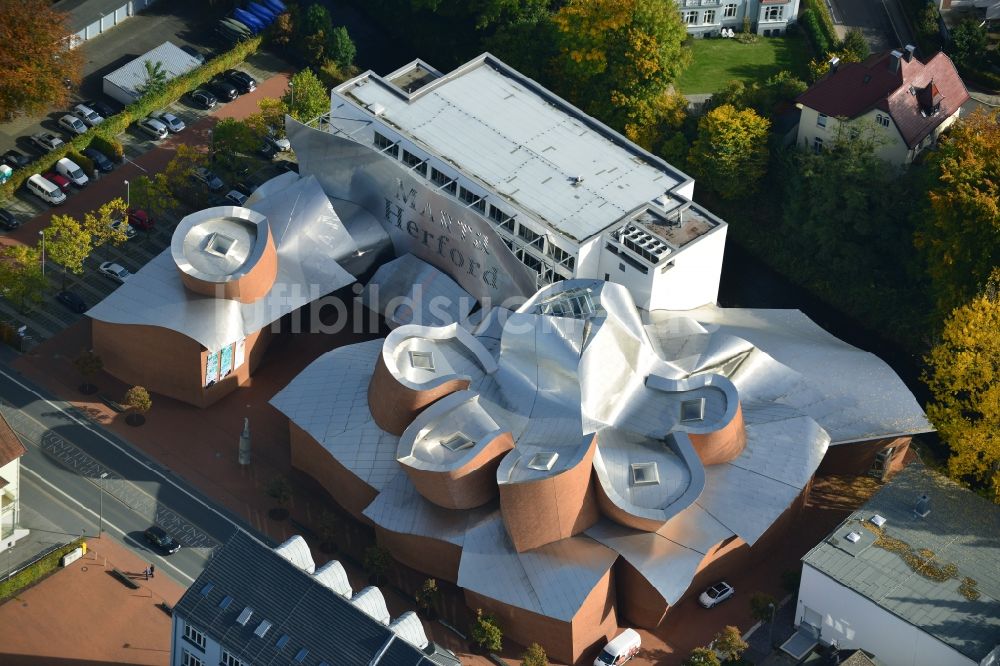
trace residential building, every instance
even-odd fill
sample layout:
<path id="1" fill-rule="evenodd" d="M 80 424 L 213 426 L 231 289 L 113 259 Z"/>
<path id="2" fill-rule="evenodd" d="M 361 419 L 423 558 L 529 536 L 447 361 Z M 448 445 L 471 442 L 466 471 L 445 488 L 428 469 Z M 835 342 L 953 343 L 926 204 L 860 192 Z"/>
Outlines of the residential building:
<path id="1" fill-rule="evenodd" d="M 1000 661 L 1000 507 L 919 464 L 909 465 L 803 558 L 803 568 L 794 623 L 815 642 L 834 643 L 841 648 L 859 648 L 874 654 L 879 663 L 889 666 L 992 666 Z"/>
<path id="2" fill-rule="evenodd" d="M 743 29 L 745 19 L 749 19 L 751 30 L 761 36 L 779 36 L 784 34 L 789 25 L 796 23 L 799 10 L 799 0 L 676 0 L 683 21 L 687 27 L 688 34 L 698 37 L 718 37 L 722 29 L 730 29 L 740 33 Z"/>
<path id="3" fill-rule="evenodd" d="M 27 535 L 29 531 L 19 526 L 20 510 L 19 504 L 20 458 L 26 451 L 26 447 L 0 413 L 0 552 L 14 546 L 17 540 Z"/>
<path id="4" fill-rule="evenodd" d="M 379 588 L 369 587 L 354 594 L 342 564 L 333 560 L 317 568 L 303 538 L 293 537 L 274 550 L 239 529 L 211 560 L 173 609 L 170 666 L 255 666 L 263 663 L 275 666 L 339 666 L 351 664 L 383 664 L 387 666 L 461 666 L 456 656 L 429 641 L 419 618 L 411 611 L 392 621 Z"/>
<path id="5" fill-rule="evenodd" d="M 59 0 L 52 5 L 54 10 L 68 13 L 68 27 L 71 34 L 70 43 L 73 48 L 107 31 L 156 2 L 156 0 Z"/>
<path id="6" fill-rule="evenodd" d="M 915 47 L 907 45 L 906 49 L 874 54 L 861 63 L 840 64 L 832 62 L 828 73 L 797 98 L 797 105 L 802 110 L 797 135 L 797 144 L 801 149 L 820 151 L 834 142 L 840 132 L 858 132 L 863 127 L 873 127 L 879 145 L 875 153 L 887 162 L 901 166 L 911 163 L 923 150 L 936 144 L 939 135 L 958 119 L 963 104 L 969 100 L 969 94 L 953 63 L 945 53 L 939 52 L 924 62 L 915 56 Z"/>

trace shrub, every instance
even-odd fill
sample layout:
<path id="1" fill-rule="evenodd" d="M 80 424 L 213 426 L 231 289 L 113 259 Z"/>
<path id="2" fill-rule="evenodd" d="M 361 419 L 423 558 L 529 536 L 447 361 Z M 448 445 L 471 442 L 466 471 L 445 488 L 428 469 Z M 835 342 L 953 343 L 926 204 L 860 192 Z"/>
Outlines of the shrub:
<path id="1" fill-rule="evenodd" d="M 693 649 L 688 658 L 683 662 L 683 666 L 720 666 L 720 662 L 718 657 L 712 649 L 705 647 L 698 647 Z"/>
<path id="2" fill-rule="evenodd" d="M 542 647 L 536 643 L 532 643 L 525 652 L 522 658 L 522 666 L 548 666 L 549 664 L 546 653 Z"/>
<path id="3" fill-rule="evenodd" d="M 0 601 L 5 600 L 36 583 L 59 567 L 60 558 L 79 547 L 86 541 L 82 537 L 68 544 L 59 548 L 15 575 L 0 583 Z"/>
<path id="4" fill-rule="evenodd" d="M 440 599 L 441 593 L 435 578 L 427 578 L 423 583 L 420 589 L 418 589 L 415 595 L 415 600 L 418 608 L 425 612 L 436 611 Z"/>
<path id="5" fill-rule="evenodd" d="M 477 609 L 476 613 L 476 617 L 470 629 L 470 635 L 474 643 L 478 645 L 485 650 L 492 652 L 497 652 L 501 650 L 503 634 L 495 618 L 491 615 L 483 613 L 482 609 Z"/>
<path id="6" fill-rule="evenodd" d="M 98 133 L 91 142 L 90 146 L 103 154 L 113 161 L 117 162 L 121 162 L 124 155 L 124 146 L 113 137 L 108 137 Z"/>
<path id="7" fill-rule="evenodd" d="M 751 596 L 750 601 L 751 616 L 756 620 L 763 622 L 769 622 L 772 618 L 772 614 L 777 610 L 777 601 L 770 595 L 760 592 L 756 592 Z"/>
<path id="8" fill-rule="evenodd" d="M 93 161 L 75 150 L 71 150 L 67 155 L 70 159 L 78 165 L 91 180 L 95 177 L 95 169 Z"/>
<path id="9" fill-rule="evenodd" d="M 387 572 L 392 561 L 390 552 L 384 547 L 377 545 L 373 545 L 365 549 L 363 560 L 363 567 L 368 574 L 377 581 Z"/>
<path id="10" fill-rule="evenodd" d="M 279 507 L 282 507 L 290 501 L 292 493 L 291 482 L 283 475 L 279 474 L 272 478 L 268 483 L 265 489 L 265 493 L 268 497 L 272 498 Z"/>
<path id="11" fill-rule="evenodd" d="M 830 45 L 825 36 L 820 25 L 819 20 L 811 9 L 806 9 L 800 15 L 800 24 L 804 26 L 805 31 L 816 53 L 821 54 L 827 53 L 830 49 Z"/>
<path id="12" fill-rule="evenodd" d="M 803 0 L 802 4 L 807 10 L 811 10 L 814 16 L 818 21 L 819 27 L 825 39 L 828 46 L 838 44 L 839 41 L 825 0 Z M 825 53 L 827 49 L 825 49 L 821 52 Z"/>

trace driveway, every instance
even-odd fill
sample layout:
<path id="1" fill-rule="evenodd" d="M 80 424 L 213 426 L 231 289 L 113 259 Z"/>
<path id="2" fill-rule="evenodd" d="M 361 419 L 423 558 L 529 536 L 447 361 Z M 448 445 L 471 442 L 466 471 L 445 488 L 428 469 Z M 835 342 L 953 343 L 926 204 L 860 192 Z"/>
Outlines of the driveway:
<path id="1" fill-rule="evenodd" d="M 838 37 L 842 40 L 848 30 L 852 28 L 861 29 L 873 53 L 901 46 L 897 42 L 892 23 L 889 19 L 883 0 L 825 0 L 831 10 L 831 14 Z"/>

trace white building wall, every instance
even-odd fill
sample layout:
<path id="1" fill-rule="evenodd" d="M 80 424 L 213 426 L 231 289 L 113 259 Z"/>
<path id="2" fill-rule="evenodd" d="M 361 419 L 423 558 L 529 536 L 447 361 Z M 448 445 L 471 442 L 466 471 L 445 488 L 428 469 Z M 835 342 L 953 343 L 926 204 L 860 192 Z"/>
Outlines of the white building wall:
<path id="1" fill-rule="evenodd" d="M 820 640 L 826 644 L 836 640 L 840 648 L 861 648 L 874 654 L 880 663 L 890 666 L 975 666 L 975 662 L 942 642 L 808 565 L 804 563 L 794 624 L 799 625 L 810 611 L 819 613 L 822 619 Z"/>
<path id="2" fill-rule="evenodd" d="M 195 624 L 194 628 L 200 631 L 205 636 L 206 642 L 205 648 L 201 649 L 184 637 L 185 619 L 174 613 L 172 620 L 172 638 L 170 662 L 171 666 L 184 666 L 184 654 L 185 650 L 202 662 L 204 666 L 216 666 L 222 663 L 222 649 L 220 645 L 204 632 L 203 628 Z"/>
<path id="3" fill-rule="evenodd" d="M 0 476 L 9 483 L 0 492 L 5 498 L 12 498 L 12 505 L 8 505 L 7 511 L 3 513 L 1 518 L 3 527 L 0 531 L 3 537 L 0 541 L 0 552 L 6 550 L 8 546 L 14 544 L 29 533 L 29 530 L 18 527 L 20 520 L 19 490 L 20 472 L 20 458 L 16 458 L 0 468 Z"/>
<path id="4" fill-rule="evenodd" d="M 686 310 L 717 302 L 728 226 L 723 226 L 715 229 L 687 245 L 673 258 L 673 268 L 663 272 L 660 267 L 652 271 L 651 299 L 646 309 Z"/>
<path id="5" fill-rule="evenodd" d="M 575 275 L 574 277 L 582 278 L 603 279 L 603 274 L 601 270 L 601 249 L 603 245 L 603 235 L 597 235 L 581 245 L 577 254 Z"/>

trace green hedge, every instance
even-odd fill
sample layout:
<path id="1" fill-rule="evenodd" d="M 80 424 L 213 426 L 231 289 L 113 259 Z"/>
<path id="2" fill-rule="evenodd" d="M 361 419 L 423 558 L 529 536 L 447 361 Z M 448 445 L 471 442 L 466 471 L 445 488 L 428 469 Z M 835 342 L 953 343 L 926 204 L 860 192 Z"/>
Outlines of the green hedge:
<path id="1" fill-rule="evenodd" d="M 83 544 L 86 539 L 80 538 L 68 544 L 59 548 L 10 578 L 0 583 L 0 601 L 5 600 L 39 581 L 60 566 L 60 559 L 65 555 Z"/>
<path id="2" fill-rule="evenodd" d="M 80 152 L 91 145 L 109 156 L 120 160 L 123 154 L 120 143 L 115 139 L 135 121 L 175 101 L 188 91 L 209 81 L 217 75 L 240 64 L 259 49 L 262 37 L 257 36 L 238 43 L 230 50 L 210 60 L 203 65 L 168 82 L 162 91 L 142 97 L 126 107 L 122 112 L 105 119 L 103 123 L 74 138 L 61 148 L 50 152 L 23 168 L 16 170 L 10 179 L 0 187 L 0 199 L 8 199 L 32 175 L 50 170 L 53 164 L 71 151 Z"/>
<path id="3" fill-rule="evenodd" d="M 831 50 L 830 45 L 821 27 L 820 22 L 815 13 L 810 9 L 806 9 L 800 15 L 800 23 L 804 28 L 804 30 L 813 46 L 816 55 L 820 58 L 825 58 L 825 55 Z"/>
<path id="4" fill-rule="evenodd" d="M 829 10 L 824 0 L 803 0 L 803 5 L 805 9 L 810 11 L 814 19 L 817 21 L 819 30 L 825 38 L 828 46 L 820 55 L 820 57 L 825 57 L 826 52 L 836 47 L 840 40 L 838 39 Z"/>

